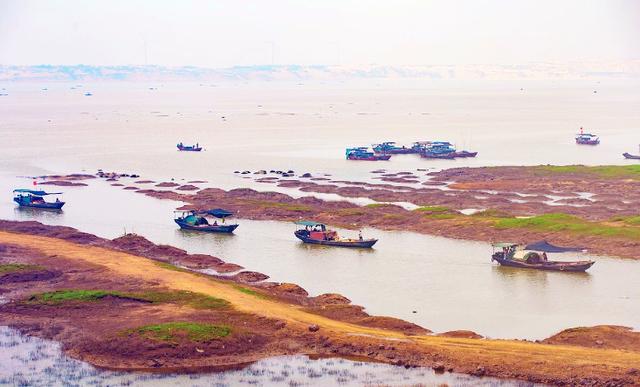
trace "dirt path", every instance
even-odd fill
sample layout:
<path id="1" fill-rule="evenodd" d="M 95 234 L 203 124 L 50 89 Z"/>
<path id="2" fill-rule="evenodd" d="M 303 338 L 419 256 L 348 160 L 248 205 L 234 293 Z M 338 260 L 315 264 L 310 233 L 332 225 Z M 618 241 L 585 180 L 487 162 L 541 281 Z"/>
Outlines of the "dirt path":
<path id="1" fill-rule="evenodd" d="M 596 349 L 573 346 L 549 345 L 510 340 L 487 340 L 452 338 L 433 336 L 407 336 L 399 332 L 360 326 L 334 320 L 306 312 L 297 306 L 248 294 L 238 289 L 237 284 L 164 268 L 146 258 L 104 248 L 77 244 L 59 239 L 0 231 L 0 243 L 17 245 L 37 249 L 48 255 L 56 255 L 75 260 L 79 260 L 103 266 L 121 276 L 129 276 L 156 282 L 169 288 L 198 292 L 225 299 L 231 303 L 237 310 L 285 321 L 289 324 L 305 329 L 312 324 L 318 325 L 323 336 L 345 341 L 370 341 L 376 345 L 381 339 L 392 340 L 400 347 L 405 343 L 412 348 L 416 347 L 432 360 L 435 352 L 439 357 L 461 364 L 494 366 L 509 370 L 511 375 L 541 375 L 562 380 L 570 377 L 581 376 L 607 378 L 625 377 L 638 383 L 640 376 L 633 368 L 640 368 L 640 352 L 605 349 Z"/>

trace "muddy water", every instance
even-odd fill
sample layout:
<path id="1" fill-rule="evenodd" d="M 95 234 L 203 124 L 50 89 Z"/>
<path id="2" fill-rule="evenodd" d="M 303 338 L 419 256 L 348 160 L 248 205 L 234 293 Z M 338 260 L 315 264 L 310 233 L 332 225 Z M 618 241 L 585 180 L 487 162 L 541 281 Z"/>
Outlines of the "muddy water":
<path id="1" fill-rule="evenodd" d="M 604 324 L 617 324 L 640 328 L 640 261 L 583 255 L 579 257 L 598 261 L 587 273 L 558 273 L 531 271 L 500 267 L 490 261 L 491 247 L 485 243 L 462 241 L 407 232 L 386 232 L 373 229 L 363 229 L 364 235 L 379 238 L 380 242 L 371 250 L 356 250 L 303 245 L 293 236 L 294 224 L 281 222 L 241 220 L 235 235 L 213 235 L 180 231 L 172 220 L 172 210 L 181 203 L 158 200 L 110 186 L 104 181 L 95 181 L 82 188 L 64 188 L 67 205 L 62 213 L 18 209 L 6 199 L 0 207 L 0 219 L 37 220 L 45 223 L 67 225 L 111 239 L 131 230 L 147 237 L 155 242 L 169 244 L 183 248 L 190 252 L 211 254 L 270 275 L 272 280 L 297 283 L 314 295 L 329 292 L 343 293 L 357 304 L 364 305 L 371 314 L 392 316 L 411 321 L 437 332 L 468 328 L 488 337 L 541 339 L 568 327 Z M 25 180 L 6 177 L 0 180 L 0 190 L 6 191 Z M 575 254 L 561 254 L 556 258 L 567 260 L 578 258 Z M 340 230 L 345 236 L 354 232 Z"/>
<path id="2" fill-rule="evenodd" d="M 127 385 L 146 386 L 215 386 L 219 387 L 236 386 L 318 386 L 339 385 L 343 386 L 382 385 L 416 385 L 435 386 L 445 384 L 451 386 L 460 386 L 472 384 L 476 386 L 534 386 L 530 383 L 498 380 L 493 378 L 478 378 L 452 373 L 436 374 L 430 369 L 408 369 L 380 364 L 358 362 L 340 359 L 328 359 L 312 360 L 304 356 L 277 357 L 261 361 L 241 370 L 216 373 L 187 374 L 170 374 L 130 373 L 99 370 L 85 363 L 69 358 L 63 354 L 58 343 L 22 335 L 14 329 L 0 326 L 0 385 L 25 386 L 48 386 L 57 385 L 76 386 L 87 385 L 102 386 Z"/>

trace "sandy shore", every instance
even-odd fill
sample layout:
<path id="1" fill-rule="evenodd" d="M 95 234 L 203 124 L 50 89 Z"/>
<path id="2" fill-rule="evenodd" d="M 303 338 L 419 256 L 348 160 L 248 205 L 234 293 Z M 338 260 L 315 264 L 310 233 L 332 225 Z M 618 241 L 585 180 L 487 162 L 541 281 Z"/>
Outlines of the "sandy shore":
<path id="1" fill-rule="evenodd" d="M 608 326 L 567 330 L 541 343 L 474 338 L 473 332 L 448 332 L 443 336 L 429 334 L 428 330 L 397 319 L 369 316 L 343 296 L 330 294 L 311 298 L 298 285 L 264 282 L 255 273 L 232 277 L 204 275 L 174 266 L 181 263 L 196 267 L 229 270 L 231 264 L 207 255 L 191 255 L 170 246 L 158 246 L 137 236 L 127 236 L 110 241 L 65 227 L 45 226 L 35 222 L 17 222 L 1 221 L 0 227 L 0 289 L 11 302 L 0 307 L 0 324 L 13 326 L 26 333 L 60 341 L 69 355 L 101 367 L 129 370 L 149 369 L 198 371 L 207 368 L 224 368 L 275 355 L 304 354 L 327 356 L 353 356 L 404 366 L 428 366 L 440 370 L 557 384 L 619 385 L 640 383 L 640 334 L 621 327 Z"/>

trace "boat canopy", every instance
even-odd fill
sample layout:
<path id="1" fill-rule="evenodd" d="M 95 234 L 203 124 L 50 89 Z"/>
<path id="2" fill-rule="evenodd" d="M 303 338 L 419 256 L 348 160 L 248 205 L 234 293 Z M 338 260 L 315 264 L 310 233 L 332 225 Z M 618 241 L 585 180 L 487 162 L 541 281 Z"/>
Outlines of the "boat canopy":
<path id="1" fill-rule="evenodd" d="M 26 193 L 31 194 L 37 196 L 56 195 L 62 194 L 62 192 L 48 193 L 44 191 L 40 190 L 20 189 L 16 189 L 12 191 L 15 193 Z"/>
<path id="2" fill-rule="evenodd" d="M 525 248 L 527 250 L 531 250 L 543 252 L 553 253 L 570 252 L 574 252 L 583 251 L 584 249 L 580 247 L 562 247 L 553 245 L 544 240 L 541 241 L 536 242 L 526 245 Z"/>
<path id="3" fill-rule="evenodd" d="M 518 243 L 504 242 L 501 242 L 497 243 L 492 243 L 492 246 L 498 248 L 506 248 L 510 247 L 519 246 L 519 244 Z"/>
<path id="4" fill-rule="evenodd" d="M 232 216 L 233 214 L 232 212 L 219 208 L 215 209 L 213 209 L 206 211 L 206 213 L 215 217 L 220 218 L 225 218 L 229 216 Z"/>
<path id="5" fill-rule="evenodd" d="M 300 221 L 296 221 L 295 224 L 299 225 L 312 227 L 319 226 L 324 226 L 324 224 L 323 223 L 319 223 L 314 221 L 309 221 L 304 220 Z"/>

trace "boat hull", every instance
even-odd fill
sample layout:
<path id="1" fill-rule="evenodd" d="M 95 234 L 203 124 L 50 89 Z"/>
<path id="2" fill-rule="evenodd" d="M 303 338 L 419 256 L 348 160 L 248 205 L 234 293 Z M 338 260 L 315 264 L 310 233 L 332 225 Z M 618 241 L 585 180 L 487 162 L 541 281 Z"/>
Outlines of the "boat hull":
<path id="1" fill-rule="evenodd" d="M 378 241 L 377 239 L 355 240 L 321 240 L 313 239 L 297 232 L 293 234 L 304 243 L 319 245 L 332 246 L 339 247 L 362 248 L 370 248 Z"/>
<path id="2" fill-rule="evenodd" d="M 199 152 L 204 148 L 200 147 L 186 147 L 182 146 L 184 147 L 178 147 L 178 150 L 181 151 Z"/>
<path id="3" fill-rule="evenodd" d="M 640 155 L 633 155 L 625 152 L 623 155 L 626 159 L 631 159 L 640 160 Z"/>
<path id="4" fill-rule="evenodd" d="M 580 140 L 576 139 L 576 144 L 583 145 L 597 145 L 601 142 L 598 140 Z"/>
<path id="5" fill-rule="evenodd" d="M 455 157 L 454 153 L 438 154 L 426 152 L 424 152 L 419 155 L 423 158 L 432 159 L 454 159 Z"/>
<path id="6" fill-rule="evenodd" d="M 376 155 L 378 154 L 371 156 L 367 157 L 363 157 L 351 155 L 347 157 L 348 160 L 361 161 L 386 161 L 390 159 L 391 155 Z"/>
<path id="7" fill-rule="evenodd" d="M 34 203 L 30 203 L 22 202 L 18 200 L 14 199 L 15 202 L 21 207 L 31 208 L 44 209 L 49 209 L 58 210 L 62 208 L 64 206 L 65 202 L 56 202 Z"/>
<path id="8" fill-rule="evenodd" d="M 179 225 L 181 229 L 211 233 L 232 233 L 239 226 L 238 224 L 228 225 L 207 225 L 195 226 L 187 223 L 178 219 L 173 220 Z"/>
<path id="9" fill-rule="evenodd" d="M 541 263 L 532 264 L 512 259 L 505 259 L 500 255 L 493 254 L 492 259 L 493 260 L 504 266 L 520 268 L 541 270 L 548 271 L 577 272 L 583 272 L 590 268 L 595 262 L 591 261 L 562 262 L 554 261 L 549 261 Z"/>

